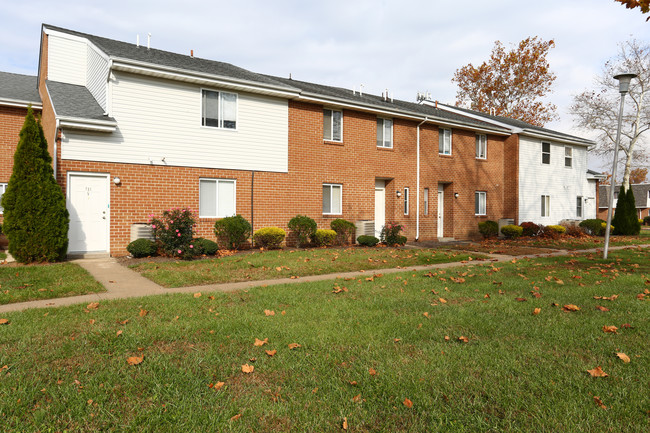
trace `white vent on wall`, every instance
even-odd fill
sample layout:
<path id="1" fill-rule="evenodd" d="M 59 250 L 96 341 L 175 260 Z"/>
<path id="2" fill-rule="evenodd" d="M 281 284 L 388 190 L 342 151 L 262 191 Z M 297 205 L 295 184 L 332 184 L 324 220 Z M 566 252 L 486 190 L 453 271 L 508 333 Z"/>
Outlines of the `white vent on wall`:
<path id="1" fill-rule="evenodd" d="M 355 239 L 362 235 L 373 236 L 375 235 L 374 224 L 374 220 L 360 220 L 355 223 L 356 229 Z"/>
<path id="2" fill-rule="evenodd" d="M 131 242 L 135 240 L 143 238 L 145 239 L 154 240 L 153 232 L 150 224 L 142 223 L 134 223 L 131 227 L 131 234 L 130 238 Z"/>

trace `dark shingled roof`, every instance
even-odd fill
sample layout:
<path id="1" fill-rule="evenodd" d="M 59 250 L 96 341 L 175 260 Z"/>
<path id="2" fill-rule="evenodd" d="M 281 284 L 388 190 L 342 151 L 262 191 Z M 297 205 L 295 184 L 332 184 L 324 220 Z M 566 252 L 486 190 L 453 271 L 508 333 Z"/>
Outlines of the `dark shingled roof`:
<path id="1" fill-rule="evenodd" d="M 38 92 L 37 85 L 37 77 L 33 76 L 17 74 L 5 72 L 0 72 L 0 98 L 41 104 L 41 99 Z"/>
<path id="2" fill-rule="evenodd" d="M 150 50 L 145 46 L 123 42 L 44 24 L 46 28 L 76 36 L 86 38 L 111 57 L 127 59 L 162 66 L 225 77 L 278 87 L 286 87 L 285 85 L 270 78 L 227 63 L 204 59 L 151 48 Z"/>
<path id="3" fill-rule="evenodd" d="M 96 120 L 115 121 L 112 117 L 104 115 L 104 110 L 98 103 L 87 88 L 83 86 L 70 84 L 47 80 L 46 83 L 57 116 L 69 117 Z"/>
<path id="4" fill-rule="evenodd" d="M 649 207 L 648 202 L 649 196 L 648 196 L 650 189 L 650 184 L 646 183 L 647 184 L 632 184 L 631 186 L 635 198 L 636 208 L 639 209 L 644 209 Z M 609 201 L 609 185 L 599 185 L 599 208 L 607 208 Z M 620 191 L 620 185 L 616 185 L 615 193 Z"/>

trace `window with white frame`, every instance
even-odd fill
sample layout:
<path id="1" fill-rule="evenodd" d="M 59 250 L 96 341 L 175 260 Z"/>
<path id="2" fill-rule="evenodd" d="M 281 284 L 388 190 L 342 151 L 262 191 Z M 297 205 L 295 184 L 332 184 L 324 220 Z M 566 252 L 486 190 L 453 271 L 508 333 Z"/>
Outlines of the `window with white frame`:
<path id="1" fill-rule="evenodd" d="M 475 194 L 475 215 L 486 215 L 486 192 L 484 191 L 476 191 Z"/>
<path id="2" fill-rule="evenodd" d="M 404 215 L 409 215 L 409 195 L 410 189 L 407 187 L 405 187 L 404 190 Z"/>
<path id="3" fill-rule="evenodd" d="M 390 119 L 377 118 L 377 147 L 389 148 L 393 148 L 393 121 Z"/>
<path id="4" fill-rule="evenodd" d="M 568 146 L 564 148 L 565 150 L 565 167 L 569 168 L 572 167 L 572 154 L 573 148 Z"/>
<path id="5" fill-rule="evenodd" d="M 323 211 L 323 214 L 333 214 L 338 215 L 342 214 L 342 184 L 323 184 L 323 203 L 322 207 Z"/>
<path id="6" fill-rule="evenodd" d="M 342 111 L 333 110 L 329 109 L 323 109 L 323 124 L 324 140 L 329 141 L 333 141 L 342 142 Z"/>
<path id="7" fill-rule="evenodd" d="M 222 218 L 232 216 L 236 214 L 236 181 L 233 179 L 199 179 L 199 217 L 206 218 Z"/>
<path id="8" fill-rule="evenodd" d="M 542 217 L 546 217 L 550 216 L 550 196 L 548 195 L 542 195 L 541 198 L 541 215 Z"/>
<path id="9" fill-rule="evenodd" d="M 550 164 L 550 160 L 551 144 L 547 142 L 543 142 L 541 143 L 542 147 L 541 155 L 542 159 L 542 164 Z"/>
<path id="10" fill-rule="evenodd" d="M 581 196 L 577 196 L 576 203 L 576 214 L 578 218 L 582 218 L 583 216 L 583 197 Z"/>
<path id="11" fill-rule="evenodd" d="M 2 215 L 4 210 L 1 204 L 2 202 L 2 198 L 6 190 L 8 184 L 6 183 L 0 183 L 0 215 L 1 213 Z"/>
<path id="12" fill-rule="evenodd" d="M 451 129 L 439 128 L 439 154 L 447 155 L 451 155 L 452 147 L 452 133 Z"/>
<path id="13" fill-rule="evenodd" d="M 424 206 L 424 215 L 429 215 L 429 188 L 424 188 L 424 193 L 423 191 L 424 198 L 423 196 Z"/>
<path id="14" fill-rule="evenodd" d="M 481 159 L 486 159 L 487 149 L 487 136 L 484 134 L 480 134 L 476 135 L 476 158 Z"/>
<path id="15" fill-rule="evenodd" d="M 219 91 L 213 91 L 202 89 L 202 126 L 226 129 L 236 129 L 237 125 L 237 94 Z"/>

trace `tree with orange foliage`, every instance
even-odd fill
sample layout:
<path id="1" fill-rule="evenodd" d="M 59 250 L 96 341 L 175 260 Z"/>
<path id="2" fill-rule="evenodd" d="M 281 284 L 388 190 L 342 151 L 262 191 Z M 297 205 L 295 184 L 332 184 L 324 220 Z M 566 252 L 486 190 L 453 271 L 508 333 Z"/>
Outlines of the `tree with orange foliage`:
<path id="1" fill-rule="evenodd" d="M 639 8 L 643 14 L 650 12 L 650 0 L 614 0 L 626 6 L 626 8 L 631 9 Z M 650 22 L 650 16 L 645 20 Z"/>
<path id="2" fill-rule="evenodd" d="M 500 41 L 496 41 L 489 60 L 476 67 L 471 63 L 456 70 L 452 81 L 458 85 L 456 106 L 468 106 L 473 110 L 520 120 L 542 127 L 547 123 L 558 118 L 555 105 L 541 101 L 551 90 L 551 86 L 557 76 L 550 71 L 546 55 L 555 45 L 554 40 L 544 41 L 535 36 L 522 40 L 513 50 L 507 51 Z"/>
<path id="3" fill-rule="evenodd" d="M 631 170 L 629 180 L 630 184 L 638 184 L 645 183 L 646 178 L 648 174 L 648 168 L 636 168 Z"/>

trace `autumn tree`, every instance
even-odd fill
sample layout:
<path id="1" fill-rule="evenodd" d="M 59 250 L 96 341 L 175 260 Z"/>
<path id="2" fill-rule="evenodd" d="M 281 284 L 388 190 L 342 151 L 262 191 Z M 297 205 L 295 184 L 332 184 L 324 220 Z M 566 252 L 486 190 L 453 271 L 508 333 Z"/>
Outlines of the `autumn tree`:
<path id="1" fill-rule="evenodd" d="M 650 126 L 650 58 L 650 45 L 636 40 L 631 40 L 621 44 L 619 54 L 605 63 L 602 73 L 595 80 L 595 90 L 585 91 L 575 97 L 570 109 L 573 115 L 577 126 L 586 130 L 597 132 L 596 145 L 592 150 L 594 154 L 611 159 L 615 148 L 620 100 L 618 81 L 612 77 L 623 71 L 635 73 L 639 76 L 632 81 L 626 98 L 619 151 L 623 153 L 619 160 L 623 168 L 623 187 L 628 189 L 632 167 L 641 164 L 648 158 L 643 139 Z"/>
<path id="2" fill-rule="evenodd" d="M 646 178 L 648 173 L 648 168 L 636 168 L 631 170 L 630 175 L 630 184 L 638 184 L 645 183 Z"/>
<path id="3" fill-rule="evenodd" d="M 650 0 L 614 0 L 626 6 L 626 8 L 631 9 L 639 8 L 643 14 L 647 14 L 650 10 Z M 650 16 L 645 20 L 650 22 Z"/>
<path id="4" fill-rule="evenodd" d="M 496 41 L 489 60 L 476 67 L 471 63 L 456 70 L 452 81 L 458 85 L 456 106 L 468 106 L 473 110 L 520 120 L 540 126 L 558 118 L 555 105 L 541 101 L 551 90 L 551 86 L 556 78 L 555 74 L 551 72 L 546 56 L 555 45 L 554 40 L 544 41 L 535 37 L 528 37 L 508 52 L 500 41 Z"/>

